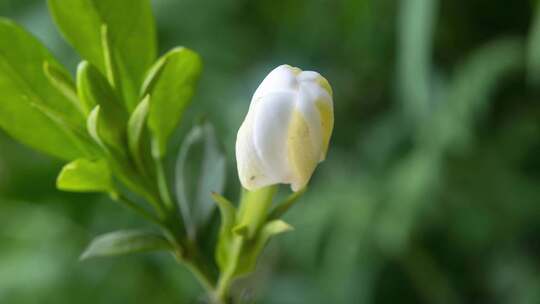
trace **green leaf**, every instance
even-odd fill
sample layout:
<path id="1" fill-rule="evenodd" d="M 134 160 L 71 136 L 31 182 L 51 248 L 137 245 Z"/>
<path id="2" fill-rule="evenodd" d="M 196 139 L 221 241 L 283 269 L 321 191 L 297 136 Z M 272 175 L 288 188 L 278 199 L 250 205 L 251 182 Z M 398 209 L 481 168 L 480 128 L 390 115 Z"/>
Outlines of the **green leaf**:
<path id="1" fill-rule="evenodd" d="M 215 207 L 211 193 L 221 193 L 225 187 L 226 169 L 226 159 L 222 148 L 218 140 L 214 129 L 210 123 L 204 123 L 193 127 L 186 137 L 180 149 L 176 164 L 176 176 L 175 187 L 180 209 L 185 218 L 186 224 L 190 233 L 194 233 L 200 227 L 206 223 Z"/>
<path id="2" fill-rule="evenodd" d="M 136 170 L 131 161 L 122 154 L 120 154 L 115 149 L 111 149 L 102 139 L 103 120 L 101 117 L 101 109 L 98 104 L 89 114 L 87 122 L 87 130 L 92 138 L 102 149 L 102 154 L 108 158 L 111 169 L 115 176 L 117 178 L 130 190 L 146 199 L 150 203 L 159 210 L 161 209 L 159 202 L 155 200 L 156 195 L 152 193 L 147 189 L 148 185 L 144 179 Z"/>
<path id="3" fill-rule="evenodd" d="M 64 70 L 48 63 L 49 62 L 44 62 L 43 67 L 44 72 L 51 85 L 53 86 L 61 93 L 84 115 L 85 111 L 83 106 L 80 101 L 77 94 L 75 83 L 72 78 L 71 75 Z"/>
<path id="4" fill-rule="evenodd" d="M 116 256 L 121 255 L 144 252 L 154 251 L 171 250 L 172 246 L 164 237 L 158 234 L 150 232 L 138 230 L 121 230 L 102 235 L 95 238 L 86 249 L 81 256 L 81 260 L 98 257 Z"/>
<path id="5" fill-rule="evenodd" d="M 83 153 L 61 127 L 31 104 L 41 105 L 54 111 L 67 122 L 83 130 L 84 124 L 84 117 L 70 101 L 50 83 L 43 71 L 43 66 L 46 61 L 49 66 L 62 73 L 67 74 L 46 48 L 35 38 L 23 29 L 10 21 L 0 18 L 0 126 L 11 136 L 23 143 L 36 149 L 54 156 L 69 160 L 82 156 Z"/>
<path id="6" fill-rule="evenodd" d="M 125 135 L 127 120 L 127 114 L 121 105 L 114 91 L 105 78 L 99 71 L 86 61 L 84 61 L 79 64 L 77 72 L 77 87 L 80 99 L 88 112 L 98 104 L 100 107 L 100 117 L 101 121 L 98 133 L 103 142 L 115 148 L 119 151 L 124 151 L 126 139 Z"/>
<path id="7" fill-rule="evenodd" d="M 152 149 L 153 155 L 157 158 L 161 158 L 165 155 L 168 139 L 178 124 L 195 91 L 195 87 L 200 75 L 202 67 L 202 63 L 199 55 L 193 51 L 185 48 L 177 48 L 172 50 L 162 57 L 151 70 L 149 75 L 150 79 L 145 80 L 145 84 L 147 85 L 146 92 L 152 96 L 152 101 L 150 105 L 150 111 L 148 119 L 148 124 L 154 138 L 152 145 Z"/>
<path id="8" fill-rule="evenodd" d="M 261 255 L 262 251 L 270 239 L 273 236 L 293 230 L 294 228 L 282 220 L 273 220 L 265 224 L 255 239 L 250 241 L 245 242 L 241 257 L 238 261 L 237 267 L 235 272 L 236 276 L 240 276 L 248 274 L 254 271 L 258 257 Z"/>
<path id="9" fill-rule="evenodd" d="M 114 51 L 110 37 L 107 25 L 103 24 L 101 27 L 101 39 L 102 47 L 104 55 L 105 74 L 111 86 L 116 90 L 118 90 L 120 78 L 119 72 L 116 63 L 113 59 L 114 55 Z"/>
<path id="10" fill-rule="evenodd" d="M 104 143 L 99 133 L 100 110 L 100 105 L 96 105 L 93 110 L 89 113 L 87 121 L 87 129 L 89 134 L 96 143 L 106 151 L 108 151 L 107 147 Z"/>
<path id="11" fill-rule="evenodd" d="M 144 161 L 144 156 L 143 158 L 145 148 L 143 139 L 149 110 L 150 97 L 148 94 L 137 106 L 129 118 L 127 131 L 128 137 L 128 144 L 130 152 L 137 166 L 140 170 L 144 172 L 145 168 Z"/>
<path id="12" fill-rule="evenodd" d="M 57 179 L 57 188 L 64 191 L 81 192 L 113 192 L 114 190 L 112 175 L 108 165 L 106 161 L 102 159 L 95 160 L 83 159 L 77 159 L 63 167 Z"/>
<path id="13" fill-rule="evenodd" d="M 221 217 L 221 223 L 219 231 L 218 243 L 216 247 L 215 257 L 219 267 L 222 270 L 226 269 L 228 262 L 230 258 L 230 249 L 232 245 L 233 240 L 233 236 L 232 229 L 235 223 L 236 208 L 234 207 L 232 203 L 222 196 L 216 193 L 212 193 L 212 197 L 217 204 L 219 208 Z"/>
<path id="14" fill-rule="evenodd" d="M 164 68 L 166 63 L 167 63 L 167 56 L 163 56 L 158 60 L 154 64 L 149 70 L 146 74 L 144 81 L 141 87 L 140 96 L 145 96 L 149 94 L 149 90 L 152 88 L 159 77 Z"/>
<path id="15" fill-rule="evenodd" d="M 32 103 L 31 106 L 35 108 L 50 119 L 54 123 L 64 132 L 69 139 L 74 143 L 84 156 L 93 156 L 97 151 L 94 143 L 82 129 L 70 123 L 63 117 L 59 114 L 53 110 L 43 105 Z"/>
<path id="16" fill-rule="evenodd" d="M 153 17 L 149 0 L 48 0 L 49 8 L 54 20 L 65 38 L 82 56 L 98 68 L 103 74 L 107 76 L 106 63 L 107 52 L 104 48 L 102 26 L 106 25 L 110 44 L 108 52 L 118 69 L 120 84 L 127 106 L 130 111 L 134 109 L 138 101 L 138 91 L 142 82 L 144 74 L 154 61 L 156 56 L 156 36 L 155 21 Z"/>

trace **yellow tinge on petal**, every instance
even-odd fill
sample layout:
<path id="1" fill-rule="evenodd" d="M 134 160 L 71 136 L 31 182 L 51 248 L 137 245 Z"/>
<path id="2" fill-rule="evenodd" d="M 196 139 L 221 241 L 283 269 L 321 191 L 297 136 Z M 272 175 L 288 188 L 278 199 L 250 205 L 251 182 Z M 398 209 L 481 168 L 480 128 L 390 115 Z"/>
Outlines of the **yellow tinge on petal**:
<path id="1" fill-rule="evenodd" d="M 326 78 L 320 76 L 316 78 L 316 82 L 323 88 L 327 91 L 330 96 L 333 96 L 333 91 L 329 83 Z"/>
<path id="2" fill-rule="evenodd" d="M 333 130 L 334 120 L 333 110 L 330 104 L 322 101 L 316 102 L 316 107 L 320 115 L 321 122 L 322 136 L 322 150 L 321 161 L 325 159 L 328 149 L 331 135 Z"/>
<path id="3" fill-rule="evenodd" d="M 319 160 L 319 155 L 313 148 L 312 137 L 307 122 L 303 116 L 298 110 L 294 110 L 292 116 L 289 127 L 287 142 L 287 150 L 289 163 L 291 167 L 292 175 L 293 175 L 291 185 L 293 191 L 297 191 L 304 187 L 308 182 Z"/>

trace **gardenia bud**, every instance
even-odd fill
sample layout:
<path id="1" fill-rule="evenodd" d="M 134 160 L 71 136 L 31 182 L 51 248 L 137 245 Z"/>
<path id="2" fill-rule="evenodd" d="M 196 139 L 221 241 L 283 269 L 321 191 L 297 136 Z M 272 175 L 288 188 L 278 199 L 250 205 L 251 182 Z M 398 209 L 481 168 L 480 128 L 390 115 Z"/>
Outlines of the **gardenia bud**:
<path id="1" fill-rule="evenodd" d="M 297 191 L 305 187 L 312 175 L 318 163 L 325 159 L 334 123 L 332 90 L 327 80 L 318 73 L 311 71 L 304 71 L 287 65 L 283 65 L 274 69 L 263 81 L 254 93 L 247 115 L 238 132 L 236 144 L 236 154 L 239 177 L 243 187 L 249 190 L 255 190 L 262 187 L 280 183 L 290 184 L 293 191 Z"/>

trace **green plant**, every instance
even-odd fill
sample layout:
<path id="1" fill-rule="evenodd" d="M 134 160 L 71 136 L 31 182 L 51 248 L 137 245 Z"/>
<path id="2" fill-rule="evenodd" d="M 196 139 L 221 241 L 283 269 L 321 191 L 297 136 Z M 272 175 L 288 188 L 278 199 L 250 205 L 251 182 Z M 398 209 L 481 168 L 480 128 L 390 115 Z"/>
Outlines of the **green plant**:
<path id="1" fill-rule="evenodd" d="M 57 177 L 57 188 L 64 191 L 79 192 L 102 192 L 155 225 L 155 232 L 142 229 L 119 230 L 96 237 L 81 255 L 81 259 L 151 251 L 168 251 L 182 264 L 188 267 L 208 293 L 209 302 L 228 303 L 231 299 L 229 291 L 232 281 L 253 271 L 258 257 L 270 237 L 292 228 L 280 218 L 301 194 L 318 162 L 324 159 L 333 124 L 331 89 L 325 79 L 313 72 L 303 72 L 305 87 L 325 96 L 317 98 L 315 115 L 306 120 L 302 118 L 302 111 L 295 111 L 288 135 L 294 174 L 301 174 L 294 181 L 278 180 L 245 190 L 238 208 L 221 195 L 225 182 L 225 158 L 213 127 L 207 121 L 196 124 L 184 140 L 176 163 L 175 196 L 171 190 L 172 182 L 164 162 L 168 155 L 169 138 L 179 123 L 194 94 L 202 68 L 201 57 L 192 50 L 178 46 L 157 59 L 155 24 L 148 0 L 76 0 L 70 1 L 48 0 L 49 9 L 63 36 L 79 53 L 84 60 L 78 65 L 75 80 L 39 41 L 21 27 L 6 19 L 0 19 L 0 127 L 17 140 L 40 151 L 68 161 Z M 221 221 L 216 245 L 208 252 L 200 243 L 208 240 L 215 231 L 206 229 L 215 208 L 212 198 L 219 206 Z M 278 183 L 293 183 L 294 193 L 284 201 L 272 207 Z M 322 115 L 321 141 L 305 134 L 313 123 L 320 123 L 318 115 Z M 312 143 L 317 145 L 315 152 L 306 147 Z M 255 152 L 245 147 L 245 156 Z M 241 174 L 242 183 L 247 180 L 253 179 Z M 290 73 L 300 74 L 300 70 L 292 69 Z"/>

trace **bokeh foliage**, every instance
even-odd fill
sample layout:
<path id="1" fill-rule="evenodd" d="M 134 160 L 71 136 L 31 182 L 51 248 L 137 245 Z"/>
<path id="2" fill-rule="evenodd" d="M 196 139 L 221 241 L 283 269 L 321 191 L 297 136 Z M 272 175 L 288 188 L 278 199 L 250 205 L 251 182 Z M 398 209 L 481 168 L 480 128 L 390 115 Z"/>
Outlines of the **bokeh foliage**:
<path id="1" fill-rule="evenodd" d="M 228 190 L 233 197 L 238 186 L 233 160 L 235 135 L 256 85 L 269 70 L 281 62 L 321 72 L 332 83 L 335 95 L 336 125 L 328 160 L 318 169 L 309 190 L 286 218 L 297 230 L 272 243 L 257 274 L 241 286 L 249 286 L 246 296 L 262 303 L 540 303 L 540 117 L 540 11 L 535 1 L 469 0 L 444 1 L 426 0 L 379 0 L 243 1 L 157 0 L 153 2 L 158 26 L 159 54 L 176 45 L 185 45 L 201 53 L 206 68 L 187 119 L 194 120 L 202 114 L 217 125 L 216 132 L 225 144 L 228 155 Z M 55 190 L 54 180 L 61 164 L 18 144 L 2 133 L 0 139 L 0 303 L 193 303 L 200 291 L 189 275 L 166 255 L 153 254 L 79 263 L 78 254 L 94 234 L 141 224 L 103 196 L 65 194 Z M 0 15 L 15 19 L 44 41 L 54 54 L 74 72 L 77 58 L 54 29 L 44 0 L 0 0 Z M 178 144 L 186 131 L 182 128 L 175 137 Z"/>

